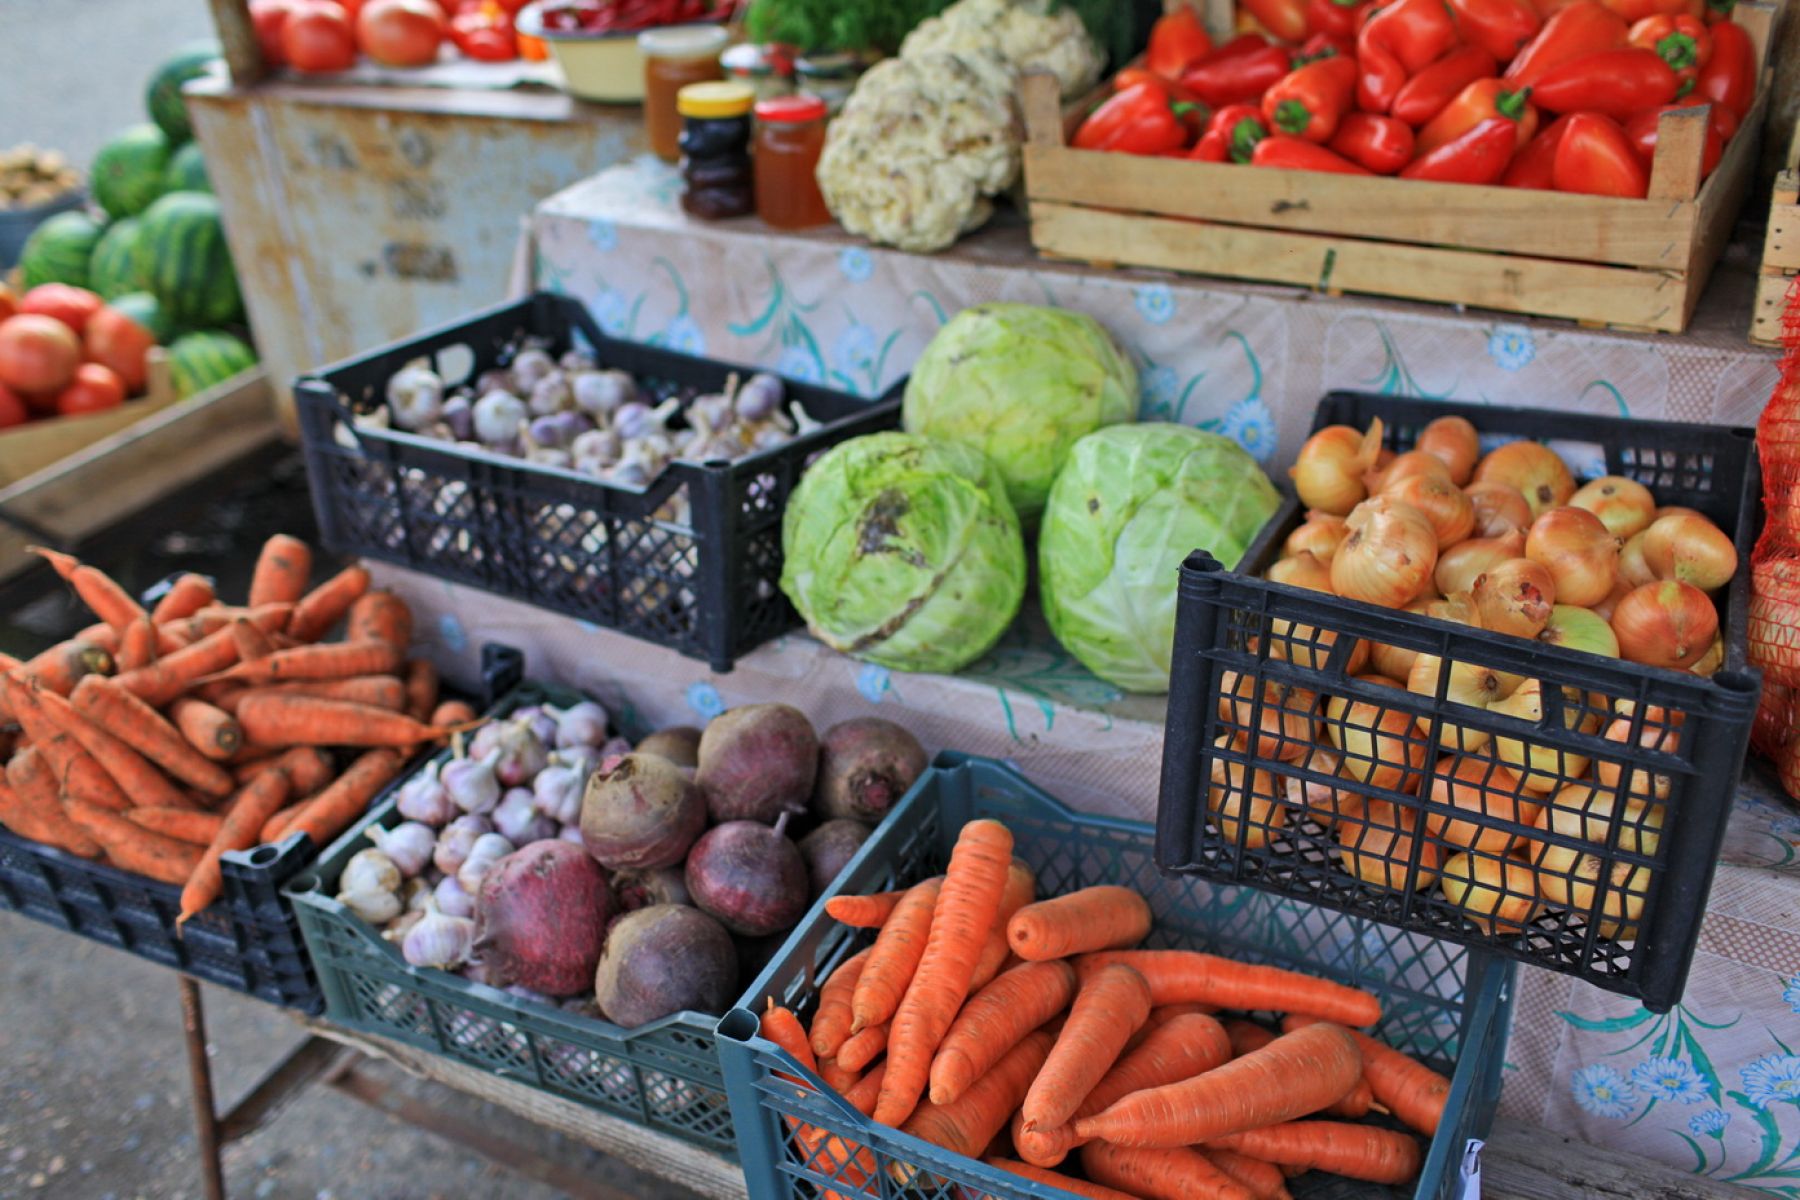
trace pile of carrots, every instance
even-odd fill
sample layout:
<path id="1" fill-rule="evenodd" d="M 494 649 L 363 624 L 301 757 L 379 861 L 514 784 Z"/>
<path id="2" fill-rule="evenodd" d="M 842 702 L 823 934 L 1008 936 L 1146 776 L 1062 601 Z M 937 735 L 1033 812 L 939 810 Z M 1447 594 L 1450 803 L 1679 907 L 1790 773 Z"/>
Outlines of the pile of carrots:
<path id="1" fill-rule="evenodd" d="M 303 833 L 321 848 L 355 820 L 403 766 L 411 747 L 452 733 L 477 715 L 460 700 L 440 704 L 437 672 L 427 660 L 406 658 L 414 621 L 404 600 L 371 588 L 368 570 L 354 565 L 309 589 L 313 555 L 304 541 L 278 534 L 261 550 L 244 607 L 221 604 L 205 576 L 181 575 L 149 611 L 105 573 L 66 554 L 37 549 L 100 621 L 27 662 L 0 656 L 0 721 L 7 724 L 0 821 L 19 836 L 181 887 L 180 922 L 206 909 L 222 891 L 221 855 Z M 343 641 L 320 641 L 342 622 Z"/>
<path id="2" fill-rule="evenodd" d="M 1282 1200 L 1288 1177 L 1314 1169 L 1387 1185 L 1412 1180 L 1423 1162 L 1419 1137 L 1435 1135 L 1451 1086 L 1443 1075 L 1357 1030 L 1380 1021 L 1381 1005 L 1371 993 L 1312 976 L 1191 951 L 1135 949 L 1151 931 L 1152 910 L 1132 889 L 1102 885 L 1037 902 L 1031 869 L 1012 857 L 1013 837 L 1000 822 L 978 819 L 963 827 L 945 874 L 896 893 L 832 898 L 826 911 L 842 924 L 879 931 L 872 945 L 844 962 L 823 982 L 810 1028 L 770 999 L 761 1031 L 868 1117 L 959 1154 L 1094 1200 Z M 788 1117 L 811 1168 L 840 1181 L 830 1200 L 882 1194 L 869 1148 Z M 1281 1014 L 1280 1030 L 1227 1014 Z M 1355 1123 L 1382 1111 L 1391 1124 Z M 1081 1177 L 1063 1173 L 1071 1159 L 1080 1162 Z"/>

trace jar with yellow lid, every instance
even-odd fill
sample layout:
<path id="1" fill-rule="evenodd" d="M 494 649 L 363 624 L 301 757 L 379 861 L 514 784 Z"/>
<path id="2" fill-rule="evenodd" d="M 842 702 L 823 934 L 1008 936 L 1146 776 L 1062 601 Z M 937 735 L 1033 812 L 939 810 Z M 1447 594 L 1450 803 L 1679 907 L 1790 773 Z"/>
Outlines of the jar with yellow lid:
<path id="1" fill-rule="evenodd" d="M 722 54 L 729 40 L 725 28 L 718 25 L 687 25 L 647 30 L 639 35 L 638 43 L 645 70 L 644 112 L 646 135 L 653 154 L 672 163 L 680 157 L 679 140 L 682 124 L 676 101 L 681 88 L 694 83 L 723 79 Z"/>
<path id="2" fill-rule="evenodd" d="M 755 101 L 754 89 L 743 83 L 729 81 L 691 84 L 679 91 L 677 105 L 684 124 L 680 139 L 682 173 L 685 185 L 681 205 L 690 215 L 711 220 L 747 215 L 755 208 L 753 165 L 750 156 L 751 114 Z"/>

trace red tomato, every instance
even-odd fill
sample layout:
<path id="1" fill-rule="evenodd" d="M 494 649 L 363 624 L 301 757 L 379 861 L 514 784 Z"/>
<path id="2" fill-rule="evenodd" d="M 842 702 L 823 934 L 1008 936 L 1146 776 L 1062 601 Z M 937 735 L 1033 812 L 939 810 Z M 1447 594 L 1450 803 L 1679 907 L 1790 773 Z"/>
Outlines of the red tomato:
<path id="1" fill-rule="evenodd" d="M 113 309 L 103 307 L 89 321 L 85 336 L 84 346 L 86 358 L 109 368 L 119 377 L 130 394 L 140 393 L 147 384 L 147 353 L 156 343 L 154 337 L 135 322 Z"/>
<path id="2" fill-rule="evenodd" d="M 0 324 L 0 382 L 30 398 L 59 391 L 70 382 L 80 361 L 80 344 L 71 330 L 60 321 L 46 315 L 21 313 Z"/>
<path id="3" fill-rule="evenodd" d="M 125 388 L 119 376 L 106 366 L 96 363 L 83 363 L 76 370 L 73 382 L 60 392 L 55 399 L 55 409 L 58 414 L 68 416 L 98 412 L 117 407 L 125 401 Z"/>
<path id="4" fill-rule="evenodd" d="M 357 37 L 363 51 L 380 64 L 395 67 L 418 67 L 435 62 L 445 33 L 445 19 L 442 9 L 432 0 L 367 0 L 356 20 Z"/>
<path id="5" fill-rule="evenodd" d="M 17 312 L 18 297 L 11 287 L 0 281 L 0 322 L 5 321 Z"/>
<path id="6" fill-rule="evenodd" d="M 283 32 L 287 19 L 293 8 L 293 0 L 250 0 L 249 11 L 261 54 L 266 64 L 272 68 L 289 65 L 283 41 Z"/>
<path id="7" fill-rule="evenodd" d="M 327 72 L 347 70 L 354 64 L 356 57 L 356 39 L 351 23 L 340 6 L 332 0 L 299 0 L 291 7 L 282 29 L 282 47 L 288 64 L 303 72 Z"/>
<path id="8" fill-rule="evenodd" d="M 60 283 L 48 283 L 32 288 L 18 300 L 17 312 L 46 315 L 58 320 L 79 336 L 83 333 L 90 318 L 102 305 L 101 297 L 89 290 Z"/>
<path id="9" fill-rule="evenodd" d="M 0 430 L 21 424 L 31 419 L 31 413 L 24 399 L 7 387 L 0 385 Z"/>

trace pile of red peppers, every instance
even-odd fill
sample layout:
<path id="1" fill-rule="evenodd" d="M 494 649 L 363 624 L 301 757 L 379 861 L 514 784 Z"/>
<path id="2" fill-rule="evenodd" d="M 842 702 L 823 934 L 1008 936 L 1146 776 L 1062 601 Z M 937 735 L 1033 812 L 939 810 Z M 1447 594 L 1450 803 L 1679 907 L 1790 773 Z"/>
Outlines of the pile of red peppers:
<path id="1" fill-rule="evenodd" d="M 1702 171 L 1709 175 L 1755 99 L 1758 67 L 1753 39 L 1730 18 L 1734 0 L 1241 0 L 1241 8 L 1260 29 L 1215 46 L 1192 7 L 1182 7 L 1156 22 L 1143 63 L 1118 73 L 1110 96 L 1079 126 L 1076 148 L 1281 168 L 1528 188 L 1631 198 L 1646 196 L 1661 113 L 1682 107 L 1710 106 Z"/>

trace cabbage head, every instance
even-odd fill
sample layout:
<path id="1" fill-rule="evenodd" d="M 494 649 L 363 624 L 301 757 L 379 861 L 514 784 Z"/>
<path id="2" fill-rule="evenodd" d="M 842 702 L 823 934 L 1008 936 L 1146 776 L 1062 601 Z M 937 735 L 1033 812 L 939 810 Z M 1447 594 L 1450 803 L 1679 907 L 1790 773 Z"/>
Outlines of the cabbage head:
<path id="1" fill-rule="evenodd" d="M 1205 549 L 1230 569 L 1280 504 L 1277 491 L 1250 455 L 1225 437 L 1179 425 L 1152 423 L 1105 428 L 1078 441 L 1053 486 L 1039 533 L 1040 600 L 1052 631 L 1064 647 L 1095 674 L 1127 691 L 1160 693 L 1168 690 L 1180 563 L 1195 549 Z"/>
<path id="2" fill-rule="evenodd" d="M 1024 304 L 996 303 L 967 308 L 943 326 L 915 365 L 903 401 L 904 428 L 909 432 L 982 450 L 1004 477 L 1009 498 L 1023 523 L 1031 524 L 1041 512 L 1055 477 L 1074 442 L 1101 427 L 1135 421 L 1140 400 L 1137 370 L 1099 323 L 1085 314 Z"/>
<path id="3" fill-rule="evenodd" d="M 834 447 L 808 469 L 788 501 L 783 524 L 784 568 L 780 584 L 816 638 L 838 650 L 897 670 L 949 673 L 975 661 L 995 643 L 1016 615 L 1024 594 L 1027 566 L 1022 534 L 999 475 L 978 450 L 893 431 L 854 439 Z"/>

